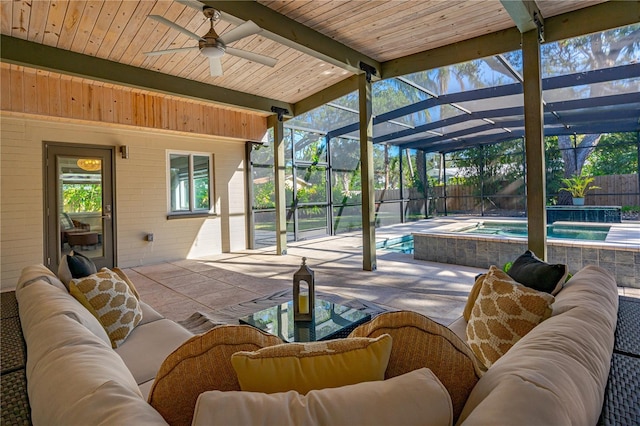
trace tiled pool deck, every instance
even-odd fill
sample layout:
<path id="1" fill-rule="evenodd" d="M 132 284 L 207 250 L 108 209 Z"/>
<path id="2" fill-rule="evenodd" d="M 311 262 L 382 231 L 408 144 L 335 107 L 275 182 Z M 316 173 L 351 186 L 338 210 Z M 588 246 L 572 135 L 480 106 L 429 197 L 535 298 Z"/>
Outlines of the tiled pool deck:
<path id="1" fill-rule="evenodd" d="M 292 274 L 298 269 L 302 256 L 307 257 L 307 262 L 315 272 L 316 283 L 319 291 L 344 297 L 362 299 L 392 310 L 401 309 L 417 311 L 447 325 L 461 315 L 475 276 L 487 269 L 460 265 L 418 260 L 411 254 L 396 253 L 381 249 L 377 250 L 377 270 L 373 272 L 362 271 L 362 234 L 356 232 L 337 236 L 312 239 L 288 244 L 288 255 L 281 256 L 275 255 L 275 247 L 216 255 L 201 259 L 188 259 L 129 268 L 125 271 L 135 284 L 143 299 L 168 318 L 181 321 L 197 311 L 205 312 L 227 307 L 268 295 L 292 287 Z M 383 227 L 375 230 L 378 243 L 458 222 L 458 218 L 448 217 Z M 640 290 L 637 286 L 619 287 L 619 294 L 640 298 Z M 488 251 L 487 258 L 496 259 L 496 253 Z"/>
<path id="2" fill-rule="evenodd" d="M 503 221 L 499 218 L 466 218 L 449 218 L 438 226 L 430 226 L 428 230 L 414 232 L 414 255 L 416 259 L 485 268 L 493 264 L 500 266 L 514 259 L 527 248 L 527 238 L 508 237 L 492 235 L 466 234 L 455 231 L 460 228 L 484 221 Z M 605 241 L 569 240 L 547 239 L 548 261 L 552 263 L 563 263 L 568 265 L 571 273 L 575 273 L 585 265 L 594 264 L 602 267 L 613 273 L 619 286 L 640 288 L 640 222 L 608 224 L 611 228 Z M 503 219 L 513 221 L 513 218 Z"/>

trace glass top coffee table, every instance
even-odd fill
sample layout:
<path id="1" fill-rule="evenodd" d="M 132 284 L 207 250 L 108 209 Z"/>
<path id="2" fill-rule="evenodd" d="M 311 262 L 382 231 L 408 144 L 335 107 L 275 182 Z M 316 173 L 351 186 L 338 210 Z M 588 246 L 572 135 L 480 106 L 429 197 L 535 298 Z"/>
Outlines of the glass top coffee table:
<path id="1" fill-rule="evenodd" d="M 347 337 L 349 333 L 359 325 L 370 320 L 371 315 L 356 309 L 323 300 L 316 299 L 314 320 L 310 322 L 293 322 L 293 302 L 291 301 L 268 308 L 239 319 L 240 324 L 246 324 L 275 335 L 287 342 L 306 342 L 328 340 Z"/>

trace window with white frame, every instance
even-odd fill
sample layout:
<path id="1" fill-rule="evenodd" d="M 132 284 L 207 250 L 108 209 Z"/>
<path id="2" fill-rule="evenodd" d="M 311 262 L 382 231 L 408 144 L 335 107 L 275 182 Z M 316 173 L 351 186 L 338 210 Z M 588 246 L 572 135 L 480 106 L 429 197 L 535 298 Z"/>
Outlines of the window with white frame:
<path id="1" fill-rule="evenodd" d="M 169 212 L 171 214 L 206 213 L 212 212 L 212 206 L 211 199 L 213 183 L 212 175 L 212 156 L 206 154 L 184 153 L 169 153 L 168 169 L 169 189 L 169 199 L 170 201 Z"/>

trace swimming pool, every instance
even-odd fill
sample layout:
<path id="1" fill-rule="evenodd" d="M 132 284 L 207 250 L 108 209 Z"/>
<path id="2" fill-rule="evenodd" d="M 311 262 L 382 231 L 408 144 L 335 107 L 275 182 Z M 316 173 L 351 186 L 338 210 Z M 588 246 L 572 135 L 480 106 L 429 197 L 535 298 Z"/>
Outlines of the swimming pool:
<path id="1" fill-rule="evenodd" d="M 591 225 L 560 223 L 557 222 L 547 226 L 547 237 L 555 239 L 569 239 L 595 241 L 605 241 L 611 226 L 599 224 L 597 225 Z M 510 237 L 527 237 L 527 223 L 491 221 L 483 221 L 471 226 L 464 227 L 456 231 L 461 233 L 492 235 Z"/>
<path id="2" fill-rule="evenodd" d="M 501 266 L 515 259 L 528 249 L 528 240 L 523 231 L 526 227 L 526 221 L 507 218 L 484 220 L 486 219 L 455 218 L 443 220 L 435 220 L 439 225 L 412 232 L 414 249 L 414 259 L 475 267 L 485 269 L 493 265 Z M 551 231 L 560 235 L 566 232 L 575 231 L 571 238 L 548 237 L 546 244 L 546 262 L 567 264 L 572 274 L 586 265 L 594 265 L 602 267 L 613 273 L 619 286 L 637 287 L 640 282 L 640 270 L 632 268 L 640 253 L 640 226 L 632 223 L 627 224 L 571 222 L 557 222 L 558 226 L 554 223 Z M 512 236 L 463 232 L 478 228 L 480 224 L 487 226 L 493 222 L 513 224 L 519 224 L 522 228 L 517 230 L 520 235 Z M 588 239 L 576 239 L 575 233 L 583 233 L 584 228 L 600 233 L 600 240 Z M 610 227 L 606 239 L 602 241 L 604 234 L 602 227 Z"/>
<path id="3" fill-rule="evenodd" d="M 562 223 L 557 223 L 547 226 L 547 237 L 551 239 L 572 240 L 601 241 L 605 241 L 611 226 L 598 224 L 599 225 L 582 225 Z M 450 231 L 463 234 L 474 234 L 505 237 L 516 237 L 527 238 L 527 223 L 523 223 L 504 221 L 482 221 Z M 399 253 L 405 253 L 409 254 L 414 253 L 414 239 L 412 235 L 406 235 L 401 237 L 393 238 L 377 243 L 376 248 Z"/>

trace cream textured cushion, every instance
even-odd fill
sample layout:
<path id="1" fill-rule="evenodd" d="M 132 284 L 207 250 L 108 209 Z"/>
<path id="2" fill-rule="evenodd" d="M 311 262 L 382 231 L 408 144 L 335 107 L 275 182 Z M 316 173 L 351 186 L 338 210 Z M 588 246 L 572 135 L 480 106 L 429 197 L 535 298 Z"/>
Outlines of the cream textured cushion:
<path id="1" fill-rule="evenodd" d="M 483 367 L 469 347 L 457 336 L 447 328 L 425 316 L 415 312 L 407 311 L 382 313 L 371 321 L 358 327 L 351 333 L 349 337 L 375 337 L 385 334 L 392 335 L 393 343 L 388 366 L 385 373 L 386 380 L 424 367 L 431 369 L 448 391 L 452 399 L 454 422 L 460 413 L 469 394 L 482 375 Z"/>
<path id="2" fill-rule="evenodd" d="M 193 336 L 193 333 L 171 320 L 163 318 L 146 324 L 140 323 L 128 336 L 125 343 L 114 350 L 123 360 L 139 385 L 155 378 L 164 360 L 174 351 Z"/>
<path id="3" fill-rule="evenodd" d="M 193 337 L 185 342 L 168 356 L 161 365 L 148 398 L 149 403 L 173 426 L 190 425 L 198 396 L 203 392 L 211 390 L 231 391 L 240 389 L 236 374 L 231 364 L 231 355 L 238 351 L 250 351 L 282 343 L 280 338 L 247 325 L 228 325 L 215 327 L 206 333 Z"/>
<path id="4" fill-rule="evenodd" d="M 489 271 L 484 278 L 469 319 L 466 331 L 468 344 L 477 356 L 484 364 L 488 368 L 510 349 L 514 344 L 541 322 L 551 316 L 552 312 L 551 306 L 555 298 L 549 294 L 537 291 L 516 283 L 509 275 L 492 265 Z"/>
<path id="5" fill-rule="evenodd" d="M 351 338 L 309 343 L 289 343 L 269 347 L 253 352 L 237 352 L 230 359 L 237 374 L 241 389 L 245 391 L 272 393 L 293 390 L 303 394 L 315 389 L 336 387 L 368 381 L 383 380 L 391 352 L 392 340 L 388 334 L 375 338 Z"/>
<path id="6" fill-rule="evenodd" d="M 137 384 L 121 358 L 105 343 L 70 316 L 59 311 L 45 321 L 36 323 L 28 320 L 25 335 L 27 343 L 27 387 L 31 412 L 31 419 L 34 425 L 108 425 L 112 424 L 163 425 L 163 418 L 142 399 Z M 22 292 L 21 307 L 33 305 L 28 293 Z M 78 304 L 79 309 L 87 310 Z"/>
<path id="7" fill-rule="evenodd" d="M 104 267 L 101 271 L 83 278 L 72 279 L 69 284 L 71 294 L 97 318 L 107 332 L 113 348 L 116 348 L 123 343 L 129 334 L 142 319 L 142 311 L 138 300 L 131 291 L 126 283 L 115 273 Z"/>
<path id="8" fill-rule="evenodd" d="M 63 315 L 79 323 L 102 341 L 110 348 L 111 343 L 105 330 L 97 319 L 68 292 L 63 285 L 64 290 L 56 286 L 50 285 L 48 281 L 36 280 L 26 286 L 20 286 L 20 282 L 30 282 L 30 273 L 28 272 L 22 276 L 16 291 L 16 296 L 18 300 L 21 323 L 23 329 L 26 333 L 38 324 L 48 322 L 54 316 Z M 50 338 L 55 340 L 55 335 Z"/>
<path id="9" fill-rule="evenodd" d="M 44 281 L 51 285 L 68 292 L 67 288 L 60 280 L 57 276 L 42 264 L 32 265 L 25 267 L 22 271 L 20 279 L 16 287 L 16 291 L 22 288 L 30 285 L 40 280 Z"/>
<path id="10" fill-rule="evenodd" d="M 310 391 L 305 396 L 293 391 L 282 393 L 267 394 L 255 392 L 223 392 L 217 391 L 205 392 L 198 398 L 193 421 L 193 426 L 238 425 L 326 425 L 451 425 L 453 420 L 450 397 L 445 388 L 430 370 L 423 368 L 385 381 L 365 382 L 341 387 Z"/>

